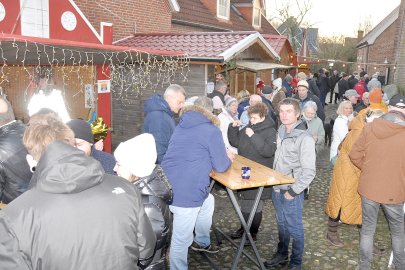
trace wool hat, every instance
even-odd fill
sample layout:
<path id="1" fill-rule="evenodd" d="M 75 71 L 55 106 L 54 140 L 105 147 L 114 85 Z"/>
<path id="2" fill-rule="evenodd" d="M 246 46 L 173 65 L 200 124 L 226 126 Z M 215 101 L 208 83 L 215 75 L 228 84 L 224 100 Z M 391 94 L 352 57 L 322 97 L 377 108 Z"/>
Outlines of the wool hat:
<path id="1" fill-rule="evenodd" d="M 280 89 L 282 86 L 282 79 L 280 78 L 276 78 L 278 79 L 273 80 L 272 85 L 276 87 L 278 89 Z"/>
<path id="2" fill-rule="evenodd" d="M 357 91 L 353 89 L 348 89 L 350 90 L 346 90 L 346 92 L 344 94 L 345 97 L 347 98 L 352 96 L 359 97 L 361 96 L 357 93 Z"/>
<path id="3" fill-rule="evenodd" d="M 306 80 L 302 80 L 297 83 L 297 88 L 301 86 L 302 87 L 306 87 L 304 88 L 309 89 L 309 86 L 307 81 Z"/>
<path id="4" fill-rule="evenodd" d="M 75 134 L 75 138 L 81 139 L 88 142 L 92 144 L 94 143 L 94 137 L 92 132 L 91 127 L 87 122 L 81 119 L 73 119 L 66 123 L 72 130 Z"/>
<path id="5" fill-rule="evenodd" d="M 394 96 L 389 100 L 389 105 L 392 106 L 403 109 L 405 108 L 405 96 L 400 94 L 398 94 Z"/>
<path id="6" fill-rule="evenodd" d="M 229 95 L 226 99 L 225 97 L 225 107 L 229 107 L 233 102 L 236 102 L 237 104 L 237 100 L 234 98 L 230 96 Z"/>
<path id="7" fill-rule="evenodd" d="M 157 158 L 156 146 L 154 136 L 148 133 L 144 133 L 124 142 L 120 143 L 114 152 L 114 156 L 119 165 L 125 167 L 132 175 L 139 177 L 144 177 L 149 175 L 153 172 Z"/>
<path id="8" fill-rule="evenodd" d="M 369 99 L 370 103 L 377 103 L 377 104 L 382 102 L 382 90 L 379 88 L 375 88 L 371 90 L 369 95 Z"/>
<path id="9" fill-rule="evenodd" d="M 264 86 L 264 82 L 260 80 L 257 84 L 256 87 L 260 89 L 262 89 Z"/>
<path id="10" fill-rule="evenodd" d="M 261 93 L 265 95 L 269 94 L 272 94 L 274 90 L 270 86 L 266 85 L 267 86 L 264 86 L 261 92 L 263 92 Z"/>

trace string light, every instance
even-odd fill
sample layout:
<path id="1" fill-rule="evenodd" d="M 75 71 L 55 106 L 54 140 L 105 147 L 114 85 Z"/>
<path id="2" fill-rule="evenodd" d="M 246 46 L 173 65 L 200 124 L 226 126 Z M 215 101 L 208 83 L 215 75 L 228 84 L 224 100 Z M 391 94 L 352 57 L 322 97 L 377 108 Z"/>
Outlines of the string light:
<path id="1" fill-rule="evenodd" d="M 0 70 L 0 87 L 7 92 L 7 88 L 16 87 L 8 85 L 11 68 L 21 76 L 25 74 L 26 78 L 20 80 L 29 82 L 24 92 L 25 101 L 31 97 L 31 89 L 37 88 L 36 83 L 40 75 L 45 75 L 49 80 L 53 75 L 53 70 L 60 72 L 62 93 L 65 97 L 66 89 L 72 89 L 71 80 L 78 81 L 79 87 L 72 97 L 84 92 L 85 84 L 90 83 L 87 77 L 90 71 L 95 83 L 95 65 L 100 64 L 102 74 L 111 81 L 111 91 L 114 97 L 120 99 L 124 105 L 132 102 L 146 90 L 154 92 L 175 80 L 187 81 L 189 69 L 189 58 L 183 55 L 175 56 L 156 55 L 134 50 L 112 51 L 82 51 L 23 40 L 14 40 L 0 42 L 0 60 L 2 64 Z M 7 48 L 7 54 L 8 60 L 5 56 L 5 48 Z"/>

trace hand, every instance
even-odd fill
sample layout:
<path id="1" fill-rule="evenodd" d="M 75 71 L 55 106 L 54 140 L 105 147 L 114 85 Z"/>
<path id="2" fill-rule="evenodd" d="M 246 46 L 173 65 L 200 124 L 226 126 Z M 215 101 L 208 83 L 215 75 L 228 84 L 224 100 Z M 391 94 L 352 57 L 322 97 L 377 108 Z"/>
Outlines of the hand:
<path id="1" fill-rule="evenodd" d="M 290 200 L 294 199 L 294 197 L 290 195 L 290 194 L 288 191 L 284 193 L 284 196 L 286 200 Z"/>
<path id="2" fill-rule="evenodd" d="M 102 151 L 104 147 L 103 140 L 104 139 L 102 139 L 98 141 L 94 144 L 94 148 L 97 150 Z"/>
<path id="3" fill-rule="evenodd" d="M 250 128 L 246 128 L 246 130 L 245 131 L 247 136 L 250 137 L 254 134 L 254 131 Z"/>
<path id="4" fill-rule="evenodd" d="M 241 125 L 241 121 L 240 120 L 236 120 L 232 123 L 232 127 L 239 127 Z"/>
<path id="5" fill-rule="evenodd" d="M 231 161 L 232 163 L 233 161 L 235 156 L 233 152 L 229 149 L 227 147 L 226 152 L 228 157 Z"/>

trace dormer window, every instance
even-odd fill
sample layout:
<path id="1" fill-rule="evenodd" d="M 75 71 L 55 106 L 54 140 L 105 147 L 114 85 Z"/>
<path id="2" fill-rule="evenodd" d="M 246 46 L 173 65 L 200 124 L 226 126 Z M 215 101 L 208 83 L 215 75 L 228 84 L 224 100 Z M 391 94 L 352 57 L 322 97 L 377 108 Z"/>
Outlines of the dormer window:
<path id="1" fill-rule="evenodd" d="M 217 17 L 223 19 L 229 20 L 230 8 L 230 0 L 217 0 Z"/>
<path id="2" fill-rule="evenodd" d="M 255 27 L 261 27 L 261 11 L 260 7 L 255 7 L 257 6 L 253 7 L 253 14 L 252 25 Z"/>

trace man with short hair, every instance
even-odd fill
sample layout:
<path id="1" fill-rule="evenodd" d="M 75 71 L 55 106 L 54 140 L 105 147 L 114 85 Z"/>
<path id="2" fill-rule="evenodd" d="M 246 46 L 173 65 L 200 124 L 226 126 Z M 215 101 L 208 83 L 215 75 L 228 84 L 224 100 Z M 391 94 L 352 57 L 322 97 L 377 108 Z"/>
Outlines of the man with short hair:
<path id="1" fill-rule="evenodd" d="M 275 109 L 271 101 L 273 93 L 274 92 L 272 87 L 265 85 L 267 86 L 264 86 L 261 92 L 262 94 L 262 102 L 266 104 L 268 108 L 268 116 L 273 120 L 275 125 L 277 126 L 278 121 L 277 116 L 278 118 L 278 114 Z"/>
<path id="2" fill-rule="evenodd" d="M 145 133 L 149 133 L 153 135 L 155 139 L 157 151 L 157 163 L 160 164 L 166 152 L 172 134 L 176 125 L 174 117 L 174 114 L 178 114 L 185 101 L 186 93 L 182 86 L 175 84 L 171 84 L 165 91 L 164 95 L 156 94 L 145 101 L 144 108 L 144 112 L 146 116 L 144 120 L 143 131 Z"/>
<path id="3" fill-rule="evenodd" d="M 2 270 L 27 269 L 106 269 L 138 269 L 137 263 L 149 259 L 153 256 L 156 239 L 149 220 L 145 213 L 139 191 L 129 182 L 119 177 L 105 174 L 99 162 L 84 155 L 82 151 L 74 147 L 74 134 L 69 127 L 51 114 L 32 116 L 39 119 L 34 119 L 25 130 L 23 141 L 28 151 L 27 159 L 31 168 L 35 168 L 29 189 L 0 212 L 0 254 Z"/>
<path id="4" fill-rule="evenodd" d="M 170 269 L 177 270 L 183 270 L 188 268 L 187 257 L 189 245 L 194 250 L 211 253 L 215 253 L 220 250 L 212 244 L 210 238 L 210 232 L 215 202 L 209 188 L 211 171 L 224 172 L 230 167 L 233 156 L 232 151 L 225 148 L 219 125 L 219 119 L 212 114 L 213 107 L 211 98 L 206 97 L 199 97 L 194 104 L 184 108 L 179 124 L 175 129 L 166 154 L 162 163 L 162 167 L 173 189 L 173 200 L 169 208 L 173 214 L 173 229 L 170 250 Z"/>
<path id="5" fill-rule="evenodd" d="M 226 105 L 225 104 L 225 95 L 227 91 L 227 84 L 225 83 L 226 82 L 222 80 L 216 82 L 214 91 L 207 96 L 210 98 L 215 102 L 214 100 L 219 100 L 222 102 L 222 106 Z"/>
<path id="6" fill-rule="evenodd" d="M 315 141 L 308 130 L 306 124 L 300 118 L 300 107 L 298 101 L 292 98 L 285 98 L 279 104 L 281 125 L 279 128 L 277 138 L 277 149 L 275 155 L 273 168 L 282 173 L 290 176 L 295 179 L 295 183 L 291 184 L 273 186 L 272 197 L 273 204 L 276 212 L 276 219 L 278 228 L 279 240 L 277 251 L 272 258 L 264 263 L 266 267 L 274 267 L 288 263 L 288 250 L 291 236 L 293 238 L 292 247 L 292 253 L 290 257 L 289 269 L 301 269 L 304 246 L 304 231 L 302 219 L 304 195 L 304 191 L 314 179 L 316 172 L 316 166 Z"/>
<path id="7" fill-rule="evenodd" d="M 309 92 L 309 89 L 308 82 L 304 80 L 298 82 L 297 87 L 298 91 L 297 95 L 294 96 L 295 99 L 299 100 L 299 102 L 301 109 L 303 108 L 306 102 L 311 100 L 315 102 L 316 103 L 318 108 L 317 112 L 317 116 L 322 120 L 322 123 L 325 119 L 325 115 L 323 107 L 318 97 L 313 94 Z"/>
<path id="8" fill-rule="evenodd" d="M 108 153 L 95 149 L 94 144 L 94 137 L 92 132 L 91 127 L 86 121 L 79 119 L 70 120 L 67 124 L 73 131 L 75 135 L 75 146 L 86 154 L 86 156 L 90 156 L 100 162 L 105 172 L 112 175 L 116 175 L 114 169 L 116 162 L 115 158 L 112 154 Z"/>
<path id="9" fill-rule="evenodd" d="M 350 89 L 348 81 L 349 77 L 349 75 L 343 72 L 341 77 L 342 77 L 338 82 L 339 100 L 341 101 L 343 98 L 346 91 Z"/>
<path id="10" fill-rule="evenodd" d="M 1 147 L 0 156 L 0 202 L 9 203 L 21 194 L 27 190 L 32 174 L 26 161 L 26 156 L 27 152 L 23 144 L 22 139 L 25 129 L 25 125 L 20 121 L 16 121 L 11 104 L 5 99 L 0 96 L 0 143 Z"/>
<path id="11" fill-rule="evenodd" d="M 370 269 L 373 258 L 373 241 L 380 206 L 382 207 L 389 224 L 393 252 L 394 256 L 393 263 L 396 269 L 405 269 L 405 259 L 404 218 L 405 184 L 403 164 L 405 163 L 405 96 L 398 94 L 390 99 L 388 108 L 389 112 L 365 126 L 352 148 L 349 155 L 351 160 L 361 171 L 358 188 L 362 203 L 362 227 L 360 233 L 360 270 L 365 269 Z"/>
<path id="12" fill-rule="evenodd" d="M 348 89 L 344 94 L 344 98 L 350 101 L 352 105 L 354 111 L 357 105 L 358 101 L 358 99 L 360 96 L 357 92 L 357 91 L 353 89 Z"/>

